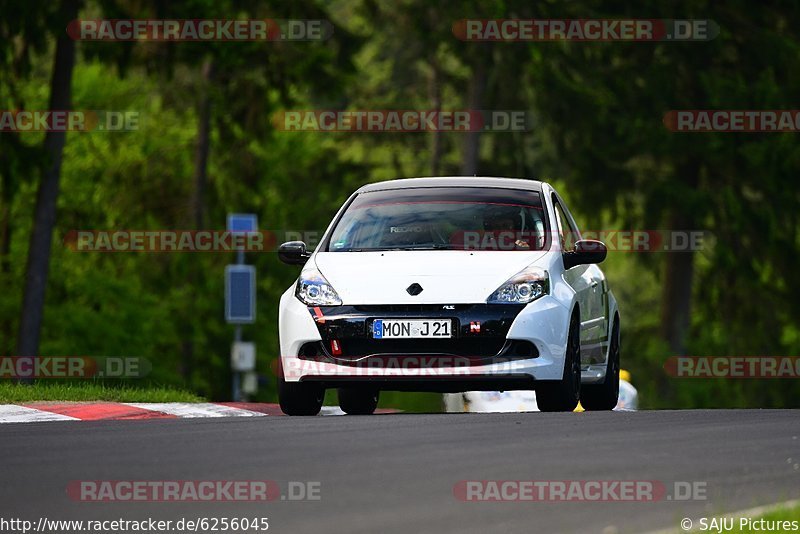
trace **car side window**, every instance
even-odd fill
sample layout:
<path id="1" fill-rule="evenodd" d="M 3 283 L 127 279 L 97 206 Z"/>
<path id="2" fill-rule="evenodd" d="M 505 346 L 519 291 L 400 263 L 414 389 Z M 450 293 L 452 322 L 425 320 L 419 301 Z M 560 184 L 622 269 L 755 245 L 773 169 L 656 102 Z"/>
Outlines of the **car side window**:
<path id="1" fill-rule="evenodd" d="M 561 246 L 563 251 L 570 251 L 574 249 L 578 234 L 577 230 L 571 223 L 562 206 L 557 197 L 553 194 L 552 199 L 555 209 Z"/>

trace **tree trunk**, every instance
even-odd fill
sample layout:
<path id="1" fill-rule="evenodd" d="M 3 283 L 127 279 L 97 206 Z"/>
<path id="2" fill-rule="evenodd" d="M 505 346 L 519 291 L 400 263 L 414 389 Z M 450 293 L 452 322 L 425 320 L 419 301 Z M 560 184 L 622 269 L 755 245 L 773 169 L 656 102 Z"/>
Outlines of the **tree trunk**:
<path id="1" fill-rule="evenodd" d="M 12 237 L 12 230 L 10 218 L 11 214 L 11 204 L 13 199 L 11 177 L 8 168 L 0 168 L 0 181 L 1 185 L 0 198 L 2 198 L 2 202 L 0 202 L 0 279 L 5 279 L 11 276 L 10 249 L 10 245 Z M 0 354 L 9 354 L 13 350 L 11 346 L 13 329 L 10 317 L 4 316 L 0 318 Z"/>
<path id="2" fill-rule="evenodd" d="M 33 227 L 28 254 L 17 351 L 19 356 L 36 356 L 38 352 L 44 308 L 53 233 L 56 221 L 56 212 L 62 158 L 66 132 L 47 131 L 44 142 L 44 149 L 48 159 L 37 193 Z M 71 108 L 71 82 L 75 58 L 75 42 L 62 30 L 57 40 L 51 85 L 49 110 L 67 110 Z M 76 19 L 78 15 L 78 0 L 64 0 L 61 11 L 62 29 L 68 21 Z"/>
<path id="3" fill-rule="evenodd" d="M 662 299 L 661 322 L 661 330 L 662 338 L 666 341 L 671 352 L 677 354 L 685 355 L 686 347 L 686 339 L 688 334 L 690 323 L 691 302 L 694 268 L 694 252 L 689 251 L 681 252 L 667 252 L 666 257 Z M 673 218 L 671 229 L 687 228 L 686 219 Z"/>
<path id="4" fill-rule="evenodd" d="M 211 110 L 211 98 L 210 94 L 213 75 L 213 62 L 212 58 L 206 58 L 201 67 L 201 78 L 199 91 L 198 112 L 198 127 L 194 158 L 194 172 L 193 187 L 190 200 L 190 210 L 192 215 L 194 230 L 200 230 L 204 229 L 206 214 L 207 167 L 210 148 Z M 181 345 L 182 360 L 181 367 L 181 374 L 188 384 L 191 380 L 195 365 L 194 320 L 189 318 L 189 323 L 185 329 L 186 335 Z M 203 276 L 200 266 L 193 264 L 188 271 L 188 281 L 191 286 L 196 287 L 199 278 Z"/>
<path id="5" fill-rule="evenodd" d="M 192 192 L 191 205 L 195 229 L 203 229 L 205 222 L 205 194 L 207 186 L 207 166 L 209 151 L 210 125 L 211 106 L 209 93 L 213 72 L 213 61 L 209 58 L 204 61 L 202 68 L 202 77 L 198 107 L 198 133 L 194 161 L 194 187 Z"/>
<path id="6" fill-rule="evenodd" d="M 482 110 L 483 98 L 487 83 L 487 75 L 486 71 L 489 58 L 489 50 L 485 43 L 478 44 L 472 67 L 472 76 L 470 80 L 468 101 L 469 111 L 472 113 Z M 463 158 L 462 163 L 462 174 L 467 176 L 478 174 L 480 139 L 481 131 L 471 131 L 466 133 Z"/>
<path id="7" fill-rule="evenodd" d="M 430 60 L 431 73 L 429 80 L 429 97 L 431 102 L 432 110 L 438 114 L 441 110 L 441 77 L 440 66 L 436 57 L 432 54 Z M 443 150 L 442 143 L 442 132 L 437 129 L 432 132 L 431 145 L 431 176 L 438 176 L 440 173 L 441 159 Z"/>
<path id="8" fill-rule="evenodd" d="M 685 355 L 687 338 L 690 326 L 695 252 L 690 250 L 666 252 L 661 304 L 661 336 L 666 342 L 671 353 Z M 668 219 L 668 229 L 672 232 L 689 232 L 697 229 L 697 222 L 691 206 L 674 205 Z M 691 162 L 680 168 L 681 180 L 690 188 L 694 188 L 698 185 L 699 165 L 695 162 Z M 671 235 L 664 238 L 669 242 Z"/>

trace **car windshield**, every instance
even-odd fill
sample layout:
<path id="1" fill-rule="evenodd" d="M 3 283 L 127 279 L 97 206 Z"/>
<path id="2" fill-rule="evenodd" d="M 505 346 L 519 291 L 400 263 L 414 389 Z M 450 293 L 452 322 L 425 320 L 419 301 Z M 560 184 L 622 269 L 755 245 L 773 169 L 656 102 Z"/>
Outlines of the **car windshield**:
<path id="1" fill-rule="evenodd" d="M 519 251 L 542 250 L 546 246 L 547 225 L 540 195 L 534 191 L 512 189 L 465 187 L 438 187 L 369 192 L 358 195 L 348 207 L 336 225 L 331 235 L 327 251 L 342 252 L 389 250 L 510 250 Z"/>

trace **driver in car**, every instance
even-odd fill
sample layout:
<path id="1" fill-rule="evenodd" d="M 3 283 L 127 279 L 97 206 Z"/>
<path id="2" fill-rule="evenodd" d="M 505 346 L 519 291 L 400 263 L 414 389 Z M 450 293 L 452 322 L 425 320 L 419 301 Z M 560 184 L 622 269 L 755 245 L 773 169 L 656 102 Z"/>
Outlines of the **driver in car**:
<path id="1" fill-rule="evenodd" d="M 515 248 L 519 248 L 530 249 L 530 243 L 522 237 L 525 237 L 518 227 L 517 222 L 520 221 L 520 210 L 512 207 L 494 207 L 487 210 L 484 220 L 484 227 L 492 243 L 492 248 L 499 250 L 511 250 Z"/>

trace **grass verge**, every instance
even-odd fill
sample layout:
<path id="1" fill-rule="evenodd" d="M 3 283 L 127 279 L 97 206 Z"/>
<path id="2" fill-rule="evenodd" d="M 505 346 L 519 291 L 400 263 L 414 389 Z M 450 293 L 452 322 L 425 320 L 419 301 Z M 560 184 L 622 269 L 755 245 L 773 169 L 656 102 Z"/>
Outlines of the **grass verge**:
<path id="1" fill-rule="evenodd" d="M 740 517 L 734 518 L 734 529 L 726 531 L 732 533 L 746 533 L 769 532 L 773 533 L 798 532 L 798 527 L 800 527 L 800 505 L 791 507 L 780 507 L 772 510 L 759 517 L 744 519 L 750 519 L 751 523 L 740 524 Z M 762 525 L 761 520 L 765 521 Z"/>
<path id="2" fill-rule="evenodd" d="M 71 383 L 37 382 L 30 385 L 7 382 L 0 382 L 0 404 L 26 403 L 40 401 L 104 401 L 127 402 L 200 402 L 205 400 L 189 392 L 171 388 L 161 387 L 140 388 L 125 386 L 113 387 L 95 383 Z"/>

